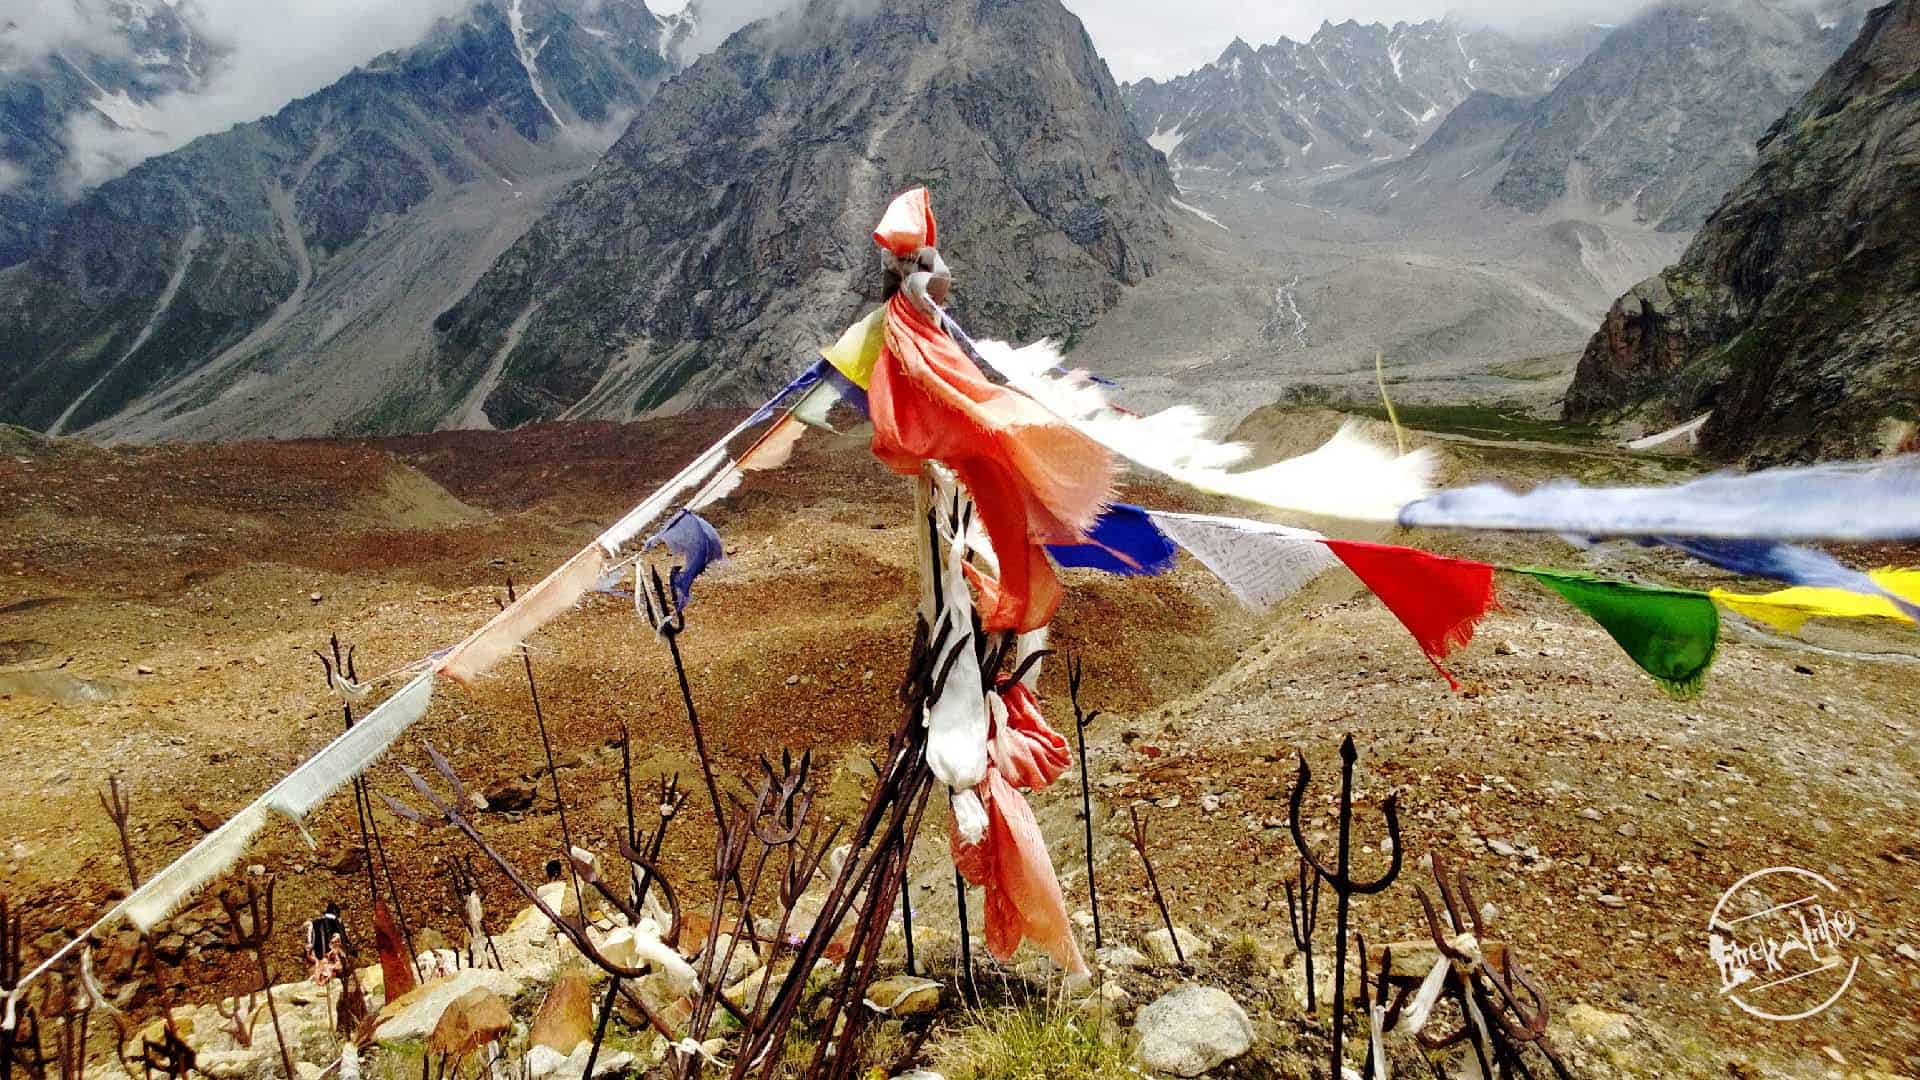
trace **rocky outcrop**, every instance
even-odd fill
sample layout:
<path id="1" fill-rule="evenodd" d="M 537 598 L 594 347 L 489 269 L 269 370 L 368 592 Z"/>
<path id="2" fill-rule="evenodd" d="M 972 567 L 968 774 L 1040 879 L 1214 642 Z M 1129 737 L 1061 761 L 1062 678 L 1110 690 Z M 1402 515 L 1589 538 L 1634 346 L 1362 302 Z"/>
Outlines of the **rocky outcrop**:
<path id="1" fill-rule="evenodd" d="M 1327 172 L 1406 155 L 1477 91 L 1529 100 L 1546 92 L 1606 34 L 1591 25 L 1543 39 L 1519 39 L 1451 19 L 1408 24 L 1325 23 L 1306 43 L 1283 39 L 1256 49 L 1237 38 L 1215 63 L 1166 82 L 1145 79 L 1122 88 L 1137 125 L 1177 170 L 1188 168 L 1235 175 L 1324 179 Z"/>
<path id="2" fill-rule="evenodd" d="M 533 217 L 515 205 L 523 195 L 539 199 L 547 177 L 579 175 L 670 69 L 659 51 L 664 26 L 637 0 L 484 0 L 410 49 L 388 54 L 273 115 L 148 160 L 67 209 L 26 261 L 0 272 L 0 420 L 66 433 L 82 431 L 107 437 L 302 432 L 380 428 L 392 383 L 410 383 L 405 349 L 366 329 L 398 308 L 423 343 L 432 314 L 478 273 L 460 262 L 473 247 L 511 241 L 488 236 L 496 221 L 525 223 Z M 277 402 L 256 397 L 302 359 L 319 367 L 297 392 Z M 213 407 L 217 416 L 203 423 L 176 420 Z M 419 239 L 428 218 L 448 225 Z M 443 290 L 433 306 L 417 293 Z"/>
<path id="3" fill-rule="evenodd" d="M 1870 15 L 1859 38 L 1761 142 L 1758 165 L 1720 204 L 1678 264 L 1621 298 L 1587 347 L 1566 400 L 1565 416 L 1579 422 L 1635 416 L 1654 428 L 1712 410 L 1699 438 L 1707 454 L 1762 463 L 1874 454 L 1920 415 L 1920 255 L 1910 239 L 1920 233 L 1920 0 L 1901 0 Z"/>
<path id="4" fill-rule="evenodd" d="M 1680 313 L 1666 277 L 1656 276 L 1638 284 L 1613 305 L 1583 355 L 1577 375 L 1566 396 L 1563 413 L 1571 420 L 1592 420 L 1640 393 L 1673 377 L 1690 348 L 1685 319 Z"/>
<path id="5" fill-rule="evenodd" d="M 1628 211 L 1639 221 L 1674 231 L 1696 228 L 1727 190 L 1753 166 L 1753 143 L 1851 41 L 1868 7 L 1866 0 L 1662 0 L 1617 29 L 1543 99 L 1500 151 L 1506 170 L 1492 190 L 1495 202 L 1534 213 L 1565 202 L 1581 212 Z"/>
<path id="6" fill-rule="evenodd" d="M 1163 214 L 1174 188 L 1162 162 L 1132 128 L 1112 80 L 1078 20 L 1055 0 L 887 0 L 869 5 L 817 0 L 783 17 L 749 26 L 675 78 L 599 164 L 437 321 L 438 349 L 427 395 L 480 402 L 487 422 L 503 426 L 543 417 L 639 415 L 703 403 L 743 403 L 790 378 L 809 355 L 881 296 L 882 281 L 869 233 L 890 196 L 918 182 L 932 187 L 943 253 L 955 273 L 957 314 L 975 331 L 1024 338 L 1075 333 L 1117 300 L 1121 287 L 1155 271 L 1170 231 Z"/>

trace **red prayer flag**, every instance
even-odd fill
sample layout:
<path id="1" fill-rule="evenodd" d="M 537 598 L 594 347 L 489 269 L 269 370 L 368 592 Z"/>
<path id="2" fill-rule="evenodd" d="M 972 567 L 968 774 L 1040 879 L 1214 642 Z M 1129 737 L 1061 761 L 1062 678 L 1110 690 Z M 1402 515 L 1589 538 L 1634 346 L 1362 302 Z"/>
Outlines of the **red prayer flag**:
<path id="1" fill-rule="evenodd" d="M 1429 660 L 1456 691 L 1461 685 L 1438 661 L 1471 640 L 1476 624 L 1497 602 L 1493 586 L 1494 566 L 1480 562 L 1446 557 L 1411 548 L 1354 541 L 1326 540 L 1325 544 L 1381 600 L 1410 631 Z"/>

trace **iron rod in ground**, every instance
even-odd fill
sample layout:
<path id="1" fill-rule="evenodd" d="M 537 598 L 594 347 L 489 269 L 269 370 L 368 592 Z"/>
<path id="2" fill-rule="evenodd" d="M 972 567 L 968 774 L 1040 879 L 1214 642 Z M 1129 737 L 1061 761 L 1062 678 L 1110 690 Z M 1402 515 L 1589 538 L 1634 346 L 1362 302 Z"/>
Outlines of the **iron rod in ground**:
<path id="1" fill-rule="evenodd" d="M 1078 760 L 1080 771 L 1088 887 L 1093 920 L 1095 952 L 1103 947 L 1103 936 L 1097 892 L 1093 826 L 1091 818 L 1090 778 L 1086 744 L 1086 730 L 1097 717 L 1098 711 L 1083 715 L 1079 699 L 1079 693 L 1083 670 L 1080 659 L 1076 656 L 1068 663 L 1070 699 L 1074 711 L 1078 745 Z"/>
<path id="2" fill-rule="evenodd" d="M 703 777 L 717 825 L 726 821 L 726 816 L 713 775 L 710 752 L 707 747 L 701 722 L 691 694 L 690 684 L 677 640 L 685 625 L 683 612 L 679 609 L 677 597 L 670 607 L 665 586 L 656 568 L 650 575 L 660 614 L 657 618 L 656 629 L 667 640 L 683 703 L 690 724 Z M 746 891 L 736 872 L 732 882 L 737 899 L 744 909 L 747 905 Z M 750 940 L 757 940 L 750 913 L 745 911 L 743 926 Z M 635 589 L 644 588 L 636 578 Z"/>
<path id="3" fill-rule="evenodd" d="M 425 983 L 424 974 L 419 965 L 410 924 L 405 914 L 377 822 L 371 813 L 370 800 L 368 818 L 375 847 L 382 873 L 385 877 L 394 915 L 406 945 L 406 958 L 418 982 Z"/>
<path id="4" fill-rule="evenodd" d="M 1151 891 L 1168 933 L 1177 962 L 1184 968 L 1186 964 L 1182 947 L 1162 891 L 1146 848 L 1145 824 L 1140 817 L 1137 806 L 1129 807 L 1133 828 L 1133 844 L 1143 863 Z"/>
<path id="5" fill-rule="evenodd" d="M 559 781 L 557 768 L 547 728 L 528 649 L 524 643 L 517 648 L 521 659 L 535 719 L 554 793 L 564 847 L 563 858 L 569 869 L 575 897 L 583 916 L 585 909 L 585 899 L 577 869 L 573 865 L 574 845 Z M 507 583 L 508 602 L 512 603 L 516 599 L 513 583 L 509 576 Z"/>
<path id="6" fill-rule="evenodd" d="M 606 1032 L 613 1009 L 623 980 L 618 976 L 610 976 L 608 990 L 601 1007 L 592 1041 L 590 1052 L 581 1076 L 589 1078 L 594 1075 L 594 1069 Z"/>
<path id="7" fill-rule="evenodd" d="M 963 998 L 970 1007 L 978 1007 L 980 999 L 974 977 L 971 953 L 969 917 L 967 911 L 967 884 L 957 866 L 954 872 L 958 921 L 960 933 L 961 983 Z"/>
<path id="8" fill-rule="evenodd" d="M 901 869 L 901 884 L 900 888 L 903 931 L 905 942 L 905 973 L 910 976 L 915 974 L 916 970 L 911 897 L 911 881 L 909 860 L 903 858 Z"/>

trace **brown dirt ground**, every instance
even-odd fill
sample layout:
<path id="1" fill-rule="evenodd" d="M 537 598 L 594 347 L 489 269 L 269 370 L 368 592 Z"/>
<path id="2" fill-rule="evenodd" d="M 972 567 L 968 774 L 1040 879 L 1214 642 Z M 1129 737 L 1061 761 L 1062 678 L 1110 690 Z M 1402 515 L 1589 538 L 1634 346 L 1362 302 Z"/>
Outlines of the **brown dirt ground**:
<path id="1" fill-rule="evenodd" d="M 1120 838 L 1126 802 L 1148 800 L 1156 852 L 1181 922 L 1223 942 L 1243 932 L 1281 949 L 1287 940 L 1280 887 L 1294 865 L 1283 822 L 1298 748 L 1313 762 L 1322 839 L 1338 737 L 1351 731 L 1361 744 L 1362 837 L 1378 837 L 1377 799 L 1399 793 L 1408 859 L 1401 885 L 1356 910 L 1373 941 L 1417 936 L 1416 859 L 1433 850 L 1471 873 L 1496 922 L 1561 1004 L 1579 1001 L 1633 1017 L 1634 1040 L 1591 1060 L 1631 1076 L 1842 1075 L 1851 1068 L 1920 1072 L 1920 964 L 1894 950 L 1920 947 L 1920 752 L 1915 742 L 1920 666 L 1862 655 L 1915 648 L 1909 629 L 1815 629 L 1816 653 L 1729 631 L 1704 697 L 1669 701 L 1583 617 L 1541 592 L 1503 580 L 1502 605 L 1451 666 L 1469 687 L 1451 694 L 1388 614 L 1342 571 L 1265 617 L 1244 613 L 1202 569 L 1186 562 L 1168 578 L 1124 581 L 1075 572 L 1054 645 L 1087 656 L 1101 802 L 1103 911 L 1122 928 L 1153 925 L 1138 866 Z M 708 414 L 656 423 L 550 425 L 505 432 L 108 450 L 0 433 L 0 881 L 36 929 L 84 927 L 122 888 L 118 847 L 95 795 L 111 774 L 132 787 L 139 868 L 154 870 L 330 738 L 342 723 L 312 654 L 333 630 L 357 644 L 362 675 L 391 669 L 456 640 L 492 613 L 506 578 L 536 580 L 736 418 Z M 711 741 L 727 772 L 743 775 L 762 751 L 811 748 L 833 766 L 829 809 L 849 810 L 870 753 L 891 727 L 912 597 L 906 489 L 851 440 L 810 435 L 787 470 L 755 478 L 714 514 L 731 560 L 702 581 L 682 646 Z M 536 637 L 531 652 L 577 834 L 603 846 L 622 820 L 614 739 L 626 724 L 645 775 L 695 772 L 666 652 L 622 600 L 598 595 Z M 1862 916 L 1865 963 L 1849 996 L 1820 1017 L 1783 1026 L 1749 1018 L 1718 998 L 1702 930 L 1718 893 L 1747 872 L 1784 862 L 1827 873 Z M 441 748 L 475 789 L 541 769 L 523 675 L 505 664 L 472 690 L 447 687 L 394 759 L 422 766 L 421 742 Z M 320 850 L 275 824 L 247 859 L 276 873 L 288 925 L 339 899 L 351 926 L 367 926 L 361 877 L 329 868 L 350 845 L 350 799 L 336 799 L 310 824 Z M 1672 476 L 1674 462 L 1587 449 L 1446 439 L 1448 479 L 1575 474 L 1594 481 Z M 464 845 L 381 814 L 411 916 L 451 933 L 457 924 L 440 870 Z M 1588 558 L 1554 541 L 1421 535 L 1409 543 L 1501 562 L 1582 565 Z M 530 872 L 557 851 L 551 796 L 524 814 L 486 816 L 488 831 Z M 1331 429 L 1325 413 L 1257 413 L 1243 429 L 1271 455 L 1300 451 Z M 1039 797 L 1073 903 L 1083 899 L 1071 784 Z M 1591 565 L 1693 586 L 1716 579 L 1675 557 L 1605 547 Z M 101 682 L 119 696 L 86 703 L 46 699 L 19 677 L 48 670 Z M 235 980 L 231 958 L 210 950 L 169 971 L 178 990 Z M 673 863 L 692 876 L 705 858 L 698 814 L 669 845 Z M 1126 494 L 1164 508 L 1223 509 L 1216 502 L 1145 484 Z M 371 773 L 375 788 L 397 797 L 405 785 L 390 762 Z M 1920 562 L 1920 552 L 1850 552 L 1861 563 Z M 520 906 L 488 875 L 493 910 Z M 277 962 L 290 973 L 298 946 L 284 933 Z M 1043 689 L 1065 698 L 1057 663 Z"/>

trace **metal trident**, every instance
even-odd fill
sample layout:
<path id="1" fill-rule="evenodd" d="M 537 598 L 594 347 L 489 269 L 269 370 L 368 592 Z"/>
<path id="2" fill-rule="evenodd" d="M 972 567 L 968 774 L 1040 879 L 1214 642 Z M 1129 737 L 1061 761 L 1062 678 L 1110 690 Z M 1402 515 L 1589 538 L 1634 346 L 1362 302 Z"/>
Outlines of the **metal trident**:
<path id="1" fill-rule="evenodd" d="M 1418 1032 L 1417 1037 L 1423 1048 L 1436 1051 L 1468 1041 L 1485 1076 L 1518 1074 L 1531 1077 L 1522 1052 L 1529 1046 L 1539 1050 L 1560 1080 L 1570 1080 L 1570 1075 L 1546 1037 L 1550 1008 L 1545 992 L 1528 976 L 1510 943 L 1502 950 L 1498 964 L 1484 960 L 1476 953 L 1459 949 L 1449 938 L 1426 892 L 1416 891 L 1436 947 L 1454 965 L 1455 977 L 1450 984 L 1464 1020 L 1459 1030 L 1436 1038 Z M 1436 851 L 1432 869 L 1452 932 L 1459 933 L 1470 924 L 1477 945 L 1487 943 L 1486 931 L 1467 876 L 1462 870 L 1450 889 L 1444 862 Z M 1520 993 L 1531 999 L 1531 1007 L 1522 1004 Z"/>
<path id="2" fill-rule="evenodd" d="M 265 949 L 272 936 L 275 918 L 274 890 L 275 884 L 273 877 L 266 878 L 264 893 L 250 876 L 244 883 L 244 890 L 235 889 L 218 893 L 218 901 L 227 916 L 229 942 L 235 950 L 244 949 L 253 955 L 262 981 L 261 991 L 266 994 L 268 1009 L 286 1078 L 293 1080 L 296 1075 L 280 1023 L 272 989 L 272 976 L 265 954 Z"/>
<path id="3" fill-rule="evenodd" d="M 1289 824 L 1299 854 L 1337 895 L 1334 993 L 1331 1056 L 1331 1080 L 1339 1080 L 1342 1075 L 1342 1043 L 1345 1008 L 1344 978 L 1348 936 L 1348 919 L 1352 895 L 1375 895 L 1388 887 L 1399 875 L 1403 859 L 1395 796 L 1388 796 L 1383 806 L 1392 858 L 1387 872 L 1371 882 L 1357 881 L 1350 870 L 1353 776 L 1357 753 L 1351 733 L 1343 739 L 1339 752 L 1342 763 L 1341 789 L 1339 799 L 1338 836 L 1334 867 L 1329 868 L 1313 855 L 1302 828 L 1302 806 L 1311 774 L 1304 755 L 1300 755 L 1298 772 L 1290 803 Z"/>
<path id="4" fill-rule="evenodd" d="M 407 781 L 432 809 L 432 817 L 464 834 L 554 926 L 590 962 L 620 981 L 638 980 L 649 973 L 649 967 L 629 968 L 607 958 L 587 933 L 586 896 L 576 892 L 572 913 L 567 913 L 564 899 L 557 911 L 476 828 L 466 816 L 463 808 L 471 804 L 468 793 L 445 757 L 428 743 L 422 745 L 432 765 L 451 790 L 451 798 L 437 793 L 411 766 L 401 766 Z M 676 944 L 681 927 L 679 906 L 673 890 L 652 863 L 625 843 L 620 845 L 622 857 L 647 872 L 664 894 L 672 922 L 661 940 L 669 946 Z M 637 925 L 638 913 L 618 893 L 596 877 L 586 877 L 582 883 L 592 887 Z M 637 1005 L 654 1030 L 672 1040 L 674 1030 L 636 994 L 627 999 Z M 426 822 L 430 816 L 382 793 L 381 797 L 391 811 L 406 820 L 417 824 Z"/>

